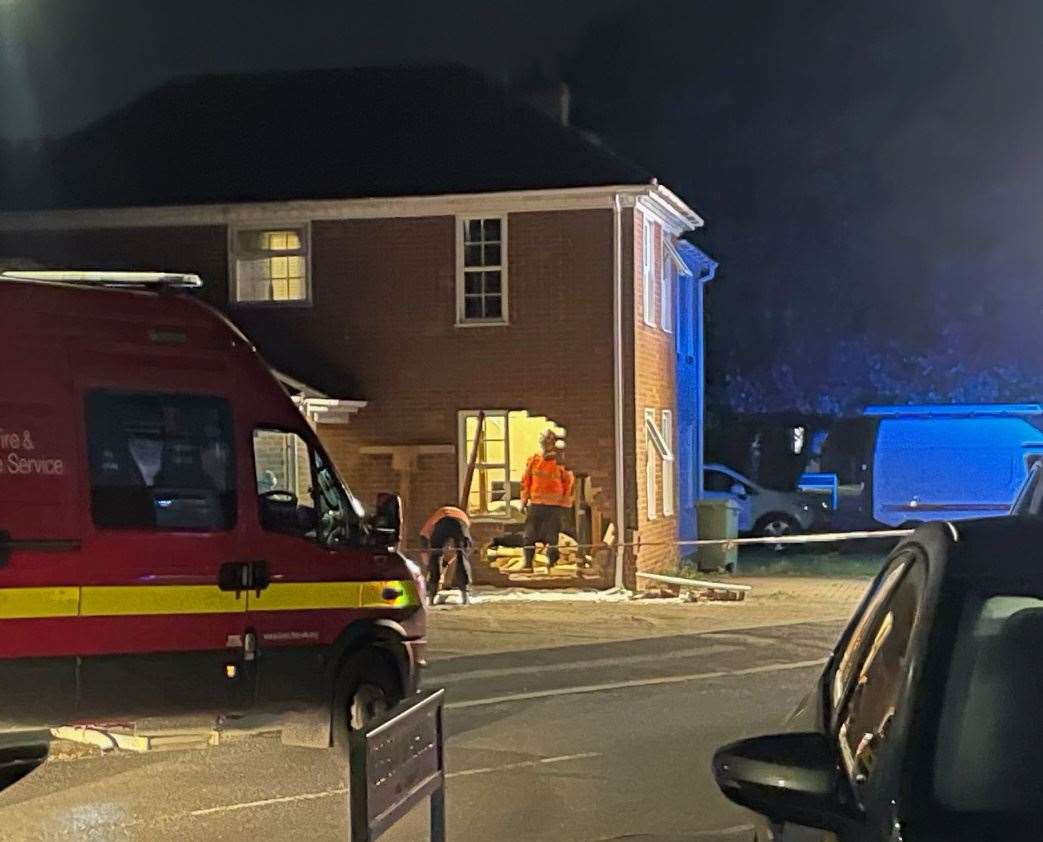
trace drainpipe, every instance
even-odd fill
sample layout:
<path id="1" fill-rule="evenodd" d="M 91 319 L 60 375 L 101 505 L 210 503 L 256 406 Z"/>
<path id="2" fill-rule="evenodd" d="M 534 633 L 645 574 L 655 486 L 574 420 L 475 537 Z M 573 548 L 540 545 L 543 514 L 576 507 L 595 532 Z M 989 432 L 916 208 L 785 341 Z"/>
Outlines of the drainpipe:
<path id="1" fill-rule="evenodd" d="M 620 194 L 615 193 L 613 205 L 613 318 L 615 457 L 615 508 L 616 540 L 614 585 L 618 588 L 623 587 L 623 565 L 624 551 L 621 545 L 625 543 L 624 464 L 624 388 L 622 246 L 622 211 Z"/>

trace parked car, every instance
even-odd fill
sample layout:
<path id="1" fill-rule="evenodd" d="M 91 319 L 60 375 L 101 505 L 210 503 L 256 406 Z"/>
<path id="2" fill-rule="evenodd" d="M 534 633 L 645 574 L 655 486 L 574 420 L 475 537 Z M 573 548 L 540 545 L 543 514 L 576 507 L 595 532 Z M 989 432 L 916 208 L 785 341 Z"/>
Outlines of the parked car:
<path id="1" fill-rule="evenodd" d="M 739 534 L 763 537 L 777 537 L 809 531 L 829 507 L 825 495 L 798 491 L 783 491 L 766 488 L 728 467 L 718 464 L 706 464 L 704 471 L 704 497 L 731 499 L 739 504 Z"/>
<path id="2" fill-rule="evenodd" d="M 936 842 L 1040 839 L 1043 814 L 1043 719 L 1043 671 L 1038 668 L 1043 644 L 1043 518 L 1026 516 L 923 525 L 896 546 L 850 621 L 814 687 L 790 719 L 785 733 L 743 740 L 719 749 L 712 764 L 719 788 L 730 800 L 756 811 L 763 818 L 756 840 L 810 840 Z"/>

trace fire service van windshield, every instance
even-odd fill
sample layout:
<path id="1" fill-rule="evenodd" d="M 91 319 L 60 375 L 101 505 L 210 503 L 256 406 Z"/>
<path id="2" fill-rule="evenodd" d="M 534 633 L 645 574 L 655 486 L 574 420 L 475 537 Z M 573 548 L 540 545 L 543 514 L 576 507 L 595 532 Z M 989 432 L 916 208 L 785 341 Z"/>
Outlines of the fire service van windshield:
<path id="1" fill-rule="evenodd" d="M 220 314 L 175 288 L 199 284 L 195 276 L 39 272 L 0 274 L 0 723 L 10 782 L 33 764 L 15 734 L 80 722 L 127 722 L 145 716 L 277 714 L 283 718 L 285 741 L 320 746 L 340 743 L 348 731 L 415 691 L 426 631 L 420 570 L 396 550 L 401 517 L 397 496 L 383 494 L 370 518 L 339 476 L 306 420 L 246 338 Z"/>

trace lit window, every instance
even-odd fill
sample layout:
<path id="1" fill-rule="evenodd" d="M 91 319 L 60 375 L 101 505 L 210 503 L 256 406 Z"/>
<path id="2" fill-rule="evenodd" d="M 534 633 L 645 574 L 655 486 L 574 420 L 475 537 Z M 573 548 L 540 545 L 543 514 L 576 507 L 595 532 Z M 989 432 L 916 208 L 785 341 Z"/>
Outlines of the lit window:
<path id="1" fill-rule="evenodd" d="M 662 456 L 663 462 L 662 476 L 663 514 L 669 516 L 674 514 L 675 478 L 673 450 L 673 422 L 672 411 L 663 409 L 661 433 L 668 450 L 667 454 Z"/>
<path id="2" fill-rule="evenodd" d="M 473 516 L 523 520 L 520 497 L 522 479 L 528 459 L 539 451 L 539 435 L 550 427 L 564 438 L 566 430 L 544 416 L 534 416 L 523 410 L 488 410 L 481 414 L 477 411 L 464 411 L 459 414 L 459 472 L 461 488 L 466 481 L 469 463 L 473 453 L 475 461 L 467 502 L 468 513 Z"/>
<path id="3" fill-rule="evenodd" d="M 656 325 L 654 276 L 653 226 L 649 219 L 644 217 L 642 242 L 643 250 L 643 317 L 646 324 L 653 327 Z"/>
<path id="4" fill-rule="evenodd" d="M 506 324 L 508 311 L 507 284 L 507 217 L 484 217 L 480 218 L 459 218 L 457 228 L 457 321 L 461 324 Z"/>
<path id="5" fill-rule="evenodd" d="M 232 283 L 234 301 L 244 303 L 271 302 L 306 302 L 310 296 L 308 272 L 308 226 L 289 228 L 238 229 L 233 232 L 231 240 L 233 278 Z"/>

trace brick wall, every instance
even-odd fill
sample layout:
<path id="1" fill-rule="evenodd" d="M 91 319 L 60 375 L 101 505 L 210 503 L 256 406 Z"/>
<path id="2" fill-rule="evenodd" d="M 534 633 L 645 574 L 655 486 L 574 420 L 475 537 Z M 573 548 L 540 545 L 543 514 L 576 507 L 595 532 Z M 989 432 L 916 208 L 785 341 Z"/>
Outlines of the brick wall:
<path id="1" fill-rule="evenodd" d="M 663 502 L 662 461 L 655 450 L 647 447 L 645 431 L 645 409 L 654 409 L 657 424 L 662 428 L 662 409 L 673 412 L 674 429 L 670 447 L 677 454 L 677 416 L 675 374 L 676 356 L 674 334 L 665 332 L 661 326 L 661 276 L 664 268 L 661 225 L 652 219 L 650 227 L 653 248 L 652 273 L 654 327 L 646 324 L 644 316 L 644 251 L 645 217 L 638 209 L 633 218 L 634 256 L 634 382 L 633 395 L 636 502 L 637 510 L 637 534 L 634 540 L 639 544 L 635 562 L 637 569 L 648 572 L 674 572 L 678 567 L 678 549 L 670 543 L 677 539 L 677 465 L 674 470 L 673 515 L 665 516 Z M 648 496 L 646 492 L 646 464 L 651 457 L 656 463 L 655 519 L 649 519 Z"/>
<path id="2" fill-rule="evenodd" d="M 613 464 L 612 381 L 611 212 L 604 211 L 511 214 L 508 218 L 509 250 L 510 325 L 459 329 L 455 324 L 455 223 L 452 217 L 315 223 L 312 233 L 317 306 L 327 324 L 315 332 L 335 342 L 354 373 L 358 397 L 369 401 L 331 446 L 340 465 L 362 495 L 381 490 L 399 490 L 399 476 L 377 457 L 358 454 L 359 446 L 402 444 L 457 445 L 459 409 L 524 409 L 551 419 L 567 428 L 570 466 L 594 477 L 594 484 L 604 488 L 605 515 L 611 517 Z M 408 493 L 407 538 L 413 544 L 420 525 L 431 509 L 458 496 L 458 469 L 455 455 L 421 456 Z M 491 530 L 478 524 L 475 537 L 486 537 Z"/>
<path id="3" fill-rule="evenodd" d="M 614 519 L 612 217 L 610 209 L 509 214 L 508 223 L 509 326 L 455 327 L 455 219 L 451 217 L 326 221 L 312 223 L 312 306 L 228 306 L 227 231 L 224 225 L 0 234 L 0 254 L 29 257 L 51 266 L 156 269 L 199 272 L 205 280 L 204 297 L 227 311 L 273 365 L 318 384 L 338 383 L 337 395 L 369 402 L 346 426 L 318 425 L 319 433 L 351 488 L 368 505 L 377 491 L 397 491 L 409 499 L 405 539 L 415 545 L 419 526 L 434 507 L 458 497 L 458 471 L 456 455 L 420 456 L 407 491 L 389 456 L 361 455 L 360 446 L 428 444 L 457 446 L 457 412 L 466 409 L 520 409 L 549 418 L 567 429 L 569 466 L 603 490 L 598 502 L 607 521 Z M 494 528 L 478 524 L 475 534 L 486 538 Z"/>

